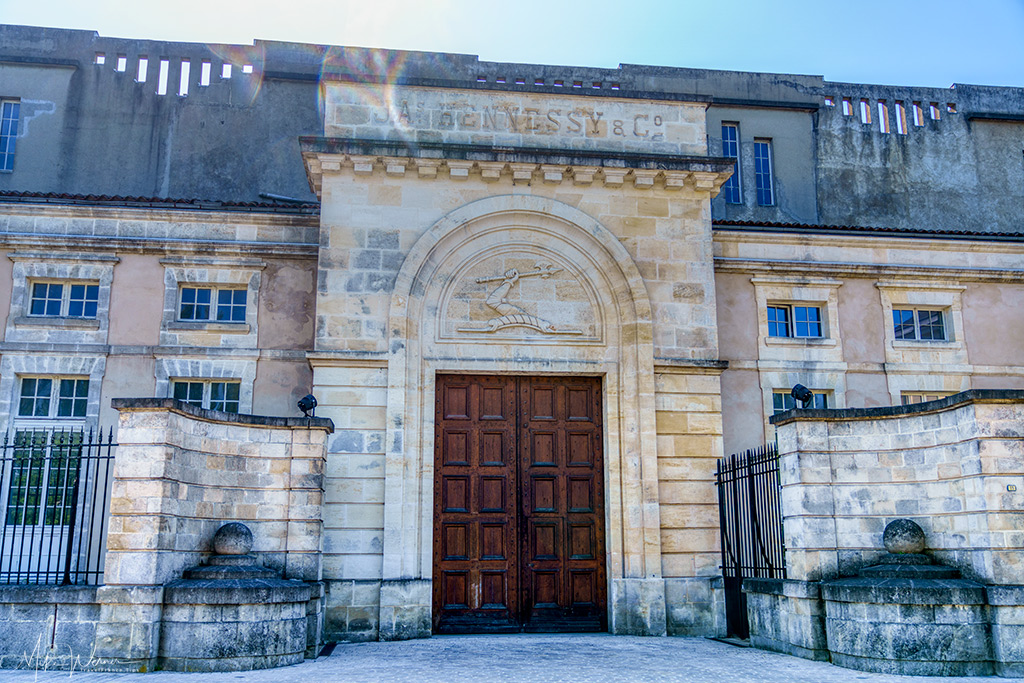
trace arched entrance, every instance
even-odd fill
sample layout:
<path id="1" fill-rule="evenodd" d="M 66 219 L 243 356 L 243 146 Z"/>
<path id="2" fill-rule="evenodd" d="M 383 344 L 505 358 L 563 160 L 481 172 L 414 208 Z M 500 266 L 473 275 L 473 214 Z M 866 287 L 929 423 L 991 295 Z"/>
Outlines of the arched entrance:
<path id="1" fill-rule="evenodd" d="M 397 278 L 390 304 L 383 577 L 380 612 L 381 638 L 429 636 L 433 601 L 435 513 L 435 458 L 438 379 L 439 374 L 600 378 L 604 506 L 604 558 L 608 629 L 621 632 L 664 632 L 664 593 L 661 580 L 651 312 L 643 280 L 625 249 L 606 228 L 585 213 L 555 200 L 535 196 L 509 195 L 492 197 L 463 206 L 436 223 L 412 248 Z"/>

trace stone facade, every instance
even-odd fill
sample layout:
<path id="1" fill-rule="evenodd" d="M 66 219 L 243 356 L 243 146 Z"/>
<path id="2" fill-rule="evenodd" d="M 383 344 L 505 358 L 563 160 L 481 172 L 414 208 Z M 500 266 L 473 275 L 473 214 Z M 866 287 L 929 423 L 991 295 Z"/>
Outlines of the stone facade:
<path id="1" fill-rule="evenodd" d="M 221 521 L 251 521 L 261 561 L 285 576 L 316 584 L 307 607 L 310 652 L 322 638 L 358 640 L 430 636 L 433 605 L 435 415 L 437 374 L 600 377 L 608 626 L 616 634 L 723 635 L 725 630 L 714 465 L 723 454 L 756 446 L 788 428 L 784 449 L 790 581 L 750 596 L 755 614 L 785 613 L 786 625 L 758 619 L 755 638 L 817 658 L 824 650 L 824 613 L 813 582 L 850 572 L 875 558 L 883 520 L 894 515 L 920 518 L 937 557 L 983 583 L 1014 584 L 1019 552 L 1013 496 L 1017 441 L 998 432 L 1008 404 L 972 403 L 885 419 L 773 426 L 768 419 L 793 384 L 804 383 L 835 408 L 875 408 L 971 390 L 1024 388 L 1023 241 L 1015 217 L 1022 196 L 1020 90 L 960 86 L 950 91 L 830 83 L 818 77 L 624 66 L 614 69 L 488 63 L 478 58 L 260 42 L 254 46 L 207 46 L 110 40 L 87 32 L 0 26 L 0 98 L 17 97 L 34 124 L 19 123 L 16 170 L 0 175 L 0 389 L 0 418 L 10 428 L 111 426 L 118 418 L 112 398 L 170 396 L 182 388 L 202 410 L 226 384 L 238 393 L 229 408 L 245 415 L 297 415 L 296 400 L 311 392 L 337 431 L 308 443 L 292 439 L 298 426 L 258 428 L 241 418 L 201 415 L 175 404 L 122 404 L 118 481 L 110 520 L 105 585 L 98 589 L 97 652 L 151 667 L 159 636 L 131 623 L 158 624 L 163 584 L 204 560 L 212 531 Z M 24 381 L 38 378 L 88 381 L 80 416 L 23 414 Z M 184 60 L 232 72 L 179 96 L 158 95 L 136 69 L 143 54 L 171 54 L 169 82 L 176 83 Z M 35 284 L 95 284 L 96 316 L 32 314 Z M 845 105 L 864 101 L 953 107 L 894 133 L 863 123 Z M 820 315 L 820 334 L 780 333 L 768 314 L 810 307 Z M 928 339 L 897 337 L 893 311 L 941 313 Z M 1020 605 L 1009 592 L 990 604 L 1000 630 L 1014 634 Z M 757 197 L 755 148 L 772 154 L 771 201 Z M 183 308 L 195 289 L 208 291 L 210 310 Z M 45 45 L 64 45 L 68 64 L 56 69 Z M 736 133 L 736 149 L 726 150 L 725 130 Z M 123 53 L 127 69 L 108 68 Z"/>

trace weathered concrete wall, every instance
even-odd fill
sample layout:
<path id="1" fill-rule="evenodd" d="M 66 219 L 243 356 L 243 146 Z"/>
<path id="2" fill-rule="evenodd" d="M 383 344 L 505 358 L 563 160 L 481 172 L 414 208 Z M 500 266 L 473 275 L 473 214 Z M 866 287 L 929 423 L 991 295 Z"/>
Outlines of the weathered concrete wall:
<path id="1" fill-rule="evenodd" d="M 880 544 L 884 524 L 900 516 L 915 520 L 926 532 L 928 552 L 938 561 L 959 568 L 967 578 L 990 584 L 1024 584 L 1024 542 L 1018 531 L 1024 522 L 1020 504 L 1024 481 L 1024 465 L 1020 453 L 1024 443 L 1024 394 L 1018 391 L 988 391 L 976 390 L 931 403 L 889 408 L 836 411 L 793 411 L 775 418 L 779 446 L 788 578 L 813 581 L 848 576 L 877 559 L 883 553 Z"/>
<path id="2" fill-rule="evenodd" d="M 1024 200 L 1024 170 L 1020 163 L 1024 132 L 1020 116 L 1024 108 L 1024 88 L 987 88 L 957 84 L 951 89 L 895 87 L 825 82 L 822 94 L 835 97 L 836 106 L 822 107 L 818 114 L 817 137 L 819 210 L 822 224 L 881 226 L 899 228 L 1020 232 L 1015 208 Z M 907 123 L 902 134 L 897 129 L 896 102 L 905 106 Z M 888 132 L 881 132 L 878 103 L 883 100 L 888 110 Z M 923 106 L 923 126 L 913 124 L 913 103 Z M 1011 121 L 993 121 L 976 115 L 1007 114 Z M 871 115 L 868 123 L 863 122 L 859 110 L 864 99 Z M 849 98 L 854 110 L 849 116 L 843 113 L 843 98 Z M 930 109 L 934 102 L 939 118 L 933 120 Z"/>
<path id="3" fill-rule="evenodd" d="M 722 155 L 722 122 L 738 124 L 740 138 L 739 143 L 741 204 L 727 203 L 724 195 L 720 195 L 712 201 L 714 219 L 803 223 L 817 223 L 818 219 L 814 115 L 807 109 L 801 110 L 742 108 L 712 105 L 707 112 L 707 134 L 710 154 Z M 766 139 L 771 141 L 772 180 L 774 200 L 770 206 L 758 205 L 755 178 L 754 151 L 754 139 Z"/>
<path id="4" fill-rule="evenodd" d="M 93 32 L 0 25 L 0 56 L 6 62 L 0 72 L 5 96 L 20 97 L 23 103 L 14 173 L 0 175 L 0 190 L 258 201 L 260 192 L 312 200 L 298 157 L 297 136 L 322 131 L 317 105 L 318 85 L 289 67 L 291 47 L 279 43 L 256 46 L 212 45 L 104 38 Z M 190 63 L 188 95 L 178 95 L 183 60 Z M 157 94 L 161 59 L 168 59 L 166 95 Z M 211 64 L 210 85 L 199 85 L 204 60 Z M 137 81 L 139 59 L 149 59 L 145 82 Z M 226 63 L 233 65 L 231 79 L 221 79 L 221 66 Z M 119 55 L 126 56 L 125 71 L 116 71 Z M 104 53 L 104 64 L 95 64 L 97 53 Z M 253 66 L 250 75 L 242 72 L 246 64 Z"/>

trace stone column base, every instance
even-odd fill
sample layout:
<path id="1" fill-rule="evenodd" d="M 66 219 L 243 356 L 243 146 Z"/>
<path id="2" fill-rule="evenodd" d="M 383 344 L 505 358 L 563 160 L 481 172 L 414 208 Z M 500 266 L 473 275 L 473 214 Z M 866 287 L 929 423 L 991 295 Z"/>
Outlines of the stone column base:
<path id="1" fill-rule="evenodd" d="M 379 620 L 379 637 L 380 641 L 402 640 L 431 637 L 432 581 L 424 579 L 405 579 L 403 580 L 385 580 L 381 582 Z"/>
<path id="2" fill-rule="evenodd" d="M 666 620 L 665 579 L 612 579 L 610 586 L 611 617 L 610 632 L 619 635 L 662 636 L 667 634 Z"/>
<path id="3" fill-rule="evenodd" d="M 794 580 L 750 578 L 743 581 L 743 590 L 746 595 L 751 645 L 758 648 L 820 661 L 829 661 L 829 653 L 826 637 L 824 604 L 822 600 L 820 583 Z"/>

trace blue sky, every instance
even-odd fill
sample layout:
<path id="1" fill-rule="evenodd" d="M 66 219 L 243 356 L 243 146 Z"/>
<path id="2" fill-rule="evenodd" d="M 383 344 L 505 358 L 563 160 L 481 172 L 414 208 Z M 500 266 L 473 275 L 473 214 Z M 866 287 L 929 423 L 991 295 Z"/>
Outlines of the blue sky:
<path id="1" fill-rule="evenodd" d="M 96 30 L 103 36 L 250 44 L 255 38 L 291 41 L 468 53 L 486 60 L 611 67 L 626 63 L 822 75 L 833 81 L 944 87 L 957 83 L 1024 86 L 1024 0 L 758 0 L 415 0 L 282 0 L 141 2 L 118 0 L 0 0 L 0 22 Z"/>

